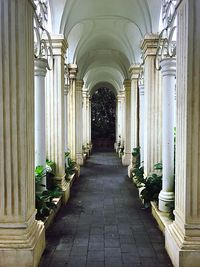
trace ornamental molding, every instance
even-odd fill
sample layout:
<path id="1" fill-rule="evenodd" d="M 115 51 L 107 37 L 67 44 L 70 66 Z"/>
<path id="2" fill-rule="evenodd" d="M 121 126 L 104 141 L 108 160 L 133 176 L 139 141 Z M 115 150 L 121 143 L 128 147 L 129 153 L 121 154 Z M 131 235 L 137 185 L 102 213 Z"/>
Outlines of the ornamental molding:
<path id="1" fill-rule="evenodd" d="M 181 1 L 173 0 L 163 0 L 162 3 L 162 18 L 163 28 L 159 35 L 159 39 L 156 53 L 155 66 L 156 70 L 161 70 L 161 66 L 160 63 L 163 59 L 168 58 L 175 58 L 176 56 L 176 31 L 177 27 L 176 23 L 177 13 L 178 6 L 179 6 Z"/>
<path id="2" fill-rule="evenodd" d="M 47 69 L 51 71 L 53 64 L 53 56 L 52 43 L 50 34 L 47 29 L 48 17 L 48 0 L 33 0 L 34 6 L 35 4 L 34 13 L 34 54 L 35 58 L 40 59 L 45 59 L 47 62 Z"/>

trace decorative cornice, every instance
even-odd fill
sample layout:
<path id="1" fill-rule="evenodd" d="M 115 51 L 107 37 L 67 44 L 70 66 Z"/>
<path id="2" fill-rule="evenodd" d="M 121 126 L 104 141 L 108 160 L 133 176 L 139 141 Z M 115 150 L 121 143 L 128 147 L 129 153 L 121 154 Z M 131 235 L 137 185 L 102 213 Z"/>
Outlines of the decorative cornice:
<path id="1" fill-rule="evenodd" d="M 141 46 L 140 46 L 143 53 L 143 59 L 146 60 L 144 59 L 148 56 L 155 56 L 156 54 L 157 49 L 159 40 L 159 36 L 154 34 L 150 35 L 146 35 L 141 43 Z"/>
<path id="2" fill-rule="evenodd" d="M 141 66 L 138 64 L 135 64 L 131 65 L 129 69 L 129 73 L 131 74 L 131 79 L 138 79 L 140 72 Z"/>
<path id="3" fill-rule="evenodd" d="M 125 79 L 123 85 L 124 83 L 125 90 L 130 89 L 131 89 L 131 80 L 129 79 Z"/>
<path id="4" fill-rule="evenodd" d="M 68 63 L 68 67 L 69 77 L 71 79 L 76 79 L 77 71 L 78 73 L 78 68 L 76 64 L 72 63 L 70 63 L 69 65 Z"/>
<path id="5" fill-rule="evenodd" d="M 58 35 L 51 35 L 52 44 L 53 54 L 55 56 L 65 56 L 66 51 L 68 47 L 68 44 L 64 36 L 65 35 L 60 34 Z"/>
<path id="6" fill-rule="evenodd" d="M 83 80 L 76 80 L 76 91 L 82 91 L 82 89 L 84 84 Z"/>
<path id="7" fill-rule="evenodd" d="M 47 67 L 50 71 L 51 70 L 53 65 L 53 58 L 52 47 L 51 38 L 49 33 L 47 29 L 48 17 L 48 1 L 46 0 L 33 0 L 32 5 L 33 3 L 34 15 L 34 54 L 35 58 L 42 59 L 46 59 L 47 61 Z"/>

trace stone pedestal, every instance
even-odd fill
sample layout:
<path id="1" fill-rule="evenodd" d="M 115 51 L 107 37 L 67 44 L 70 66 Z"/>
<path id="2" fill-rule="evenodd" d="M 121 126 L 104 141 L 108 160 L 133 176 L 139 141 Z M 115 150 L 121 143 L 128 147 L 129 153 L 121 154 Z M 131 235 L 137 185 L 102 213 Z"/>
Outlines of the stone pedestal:
<path id="1" fill-rule="evenodd" d="M 45 131 L 46 127 L 45 122 L 45 78 L 47 70 L 47 60 L 45 59 L 35 59 L 34 64 L 35 84 L 34 88 L 35 94 L 35 144 L 35 166 L 42 166 L 46 167 L 46 141 Z M 45 187 L 41 187 L 42 192 L 46 187 L 46 177 L 45 175 L 42 180 L 42 185 L 44 185 Z"/>
<path id="2" fill-rule="evenodd" d="M 82 93 L 83 81 L 81 80 L 77 80 L 76 83 L 76 160 L 77 164 L 82 165 L 84 164 L 84 160 L 82 148 L 83 142 L 83 116 L 84 116 L 82 112 Z"/>
<path id="3" fill-rule="evenodd" d="M 37 267 L 45 246 L 45 240 L 44 227 L 43 223 L 35 220 L 35 188 L 34 165 L 34 81 L 33 16 L 33 8 L 31 1 L 23 0 L 18 1 L 0 1 L 0 11 L 1 15 L 0 26 L 0 37 L 1 41 L 0 48 L 0 139 L 0 266 L 4 267 L 12 267 L 16 265 L 22 267 Z"/>
<path id="4" fill-rule="evenodd" d="M 145 108 L 144 130 L 144 175 L 146 176 L 154 170 L 154 164 L 162 161 L 162 100 L 161 73 L 155 69 L 155 60 L 156 52 L 158 44 L 158 35 L 146 35 L 142 43 L 141 47 L 144 57 L 144 77 L 145 97 L 144 110 Z"/>
<path id="5" fill-rule="evenodd" d="M 63 35 L 53 35 L 52 38 L 52 42 L 54 62 L 53 69 L 52 71 L 47 73 L 46 92 L 46 127 L 47 125 L 46 134 L 46 146 L 47 158 L 55 162 L 56 164 L 56 175 L 55 179 L 58 186 L 65 192 L 67 187 L 66 188 L 65 171 L 65 154 L 64 156 L 65 148 L 65 140 L 64 133 L 65 135 L 64 110 L 64 71 L 65 53 L 67 48 L 67 44 L 65 39 Z"/>
<path id="6" fill-rule="evenodd" d="M 138 137 L 139 135 L 139 122 L 138 120 L 139 116 L 138 111 L 139 113 L 138 100 L 138 77 L 140 70 L 140 66 L 138 65 L 132 65 L 129 70 L 129 71 L 131 74 L 131 123 L 130 127 L 131 139 L 131 151 L 132 153 L 133 148 L 138 147 L 139 143 Z M 128 175 L 131 179 L 134 165 L 132 155 L 131 153 L 130 165 L 129 163 L 128 170 Z"/>
<path id="7" fill-rule="evenodd" d="M 159 195 L 159 210 L 165 212 L 170 211 L 170 207 L 174 201 L 174 115 L 175 111 L 174 102 L 175 78 L 176 74 L 176 59 L 172 58 L 165 58 L 160 63 L 161 67 L 161 71 L 163 78 L 163 102 L 162 100 L 163 105 L 162 134 L 163 132 L 162 147 L 162 167 L 163 165 L 162 174 L 162 189 Z"/>
<path id="8" fill-rule="evenodd" d="M 188 0 L 183 0 L 178 7 L 177 12 L 177 25 L 178 29 L 177 44 L 177 100 L 176 147 L 176 169 L 175 192 L 175 221 L 165 230 L 166 248 L 170 256 L 175 267 L 198 267 L 200 262 L 200 203 L 199 199 L 200 193 L 200 174 L 199 170 L 200 162 L 200 130 L 199 126 L 200 116 L 200 78 L 199 74 L 200 68 L 200 62 L 199 58 L 200 44 L 199 38 L 200 34 L 200 18 L 199 14 L 200 6 L 200 1 L 196 0 L 192 1 Z"/>
<path id="9" fill-rule="evenodd" d="M 124 149 L 124 154 L 122 157 L 122 163 L 124 166 L 128 166 L 130 163 L 132 150 L 131 152 L 131 82 L 130 80 L 126 80 L 124 81 L 125 93 L 125 130 Z"/>

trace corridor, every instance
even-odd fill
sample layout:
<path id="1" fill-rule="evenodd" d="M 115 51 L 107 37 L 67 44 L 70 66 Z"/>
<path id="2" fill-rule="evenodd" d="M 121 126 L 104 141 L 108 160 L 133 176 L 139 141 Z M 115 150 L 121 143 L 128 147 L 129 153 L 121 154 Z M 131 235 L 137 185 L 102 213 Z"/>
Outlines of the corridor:
<path id="1" fill-rule="evenodd" d="M 79 179 L 73 183 L 71 197 L 66 207 L 61 209 L 54 223 L 47 233 L 47 245 L 41 261 L 40 267 L 62 267 L 66 266 L 71 267 L 153 267 L 168 267 L 172 266 L 164 248 L 164 238 L 158 229 L 156 224 L 152 218 L 150 212 L 142 210 L 137 191 L 130 179 L 126 175 L 126 168 L 121 166 L 121 162 L 114 153 L 94 153 L 87 162 L 85 166 L 81 168 L 81 175 Z"/>

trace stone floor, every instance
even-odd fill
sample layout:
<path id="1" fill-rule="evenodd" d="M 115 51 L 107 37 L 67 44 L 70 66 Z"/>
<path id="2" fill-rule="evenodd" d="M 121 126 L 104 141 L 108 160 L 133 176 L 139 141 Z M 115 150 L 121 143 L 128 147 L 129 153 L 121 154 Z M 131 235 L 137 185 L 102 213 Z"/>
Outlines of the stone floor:
<path id="1" fill-rule="evenodd" d="M 49 230 L 47 234 L 47 246 L 42 258 L 40 267 L 105 267 L 168 267 L 172 266 L 170 261 L 164 248 L 164 238 L 158 228 L 151 216 L 150 212 L 142 210 L 137 191 L 130 179 L 126 176 L 127 168 L 121 166 L 120 160 L 112 153 L 96 153 L 91 156 L 85 167 L 81 167 L 81 176 L 73 185 L 70 201 L 68 202 L 67 206 L 62 208 L 57 217 L 55 222 Z"/>

